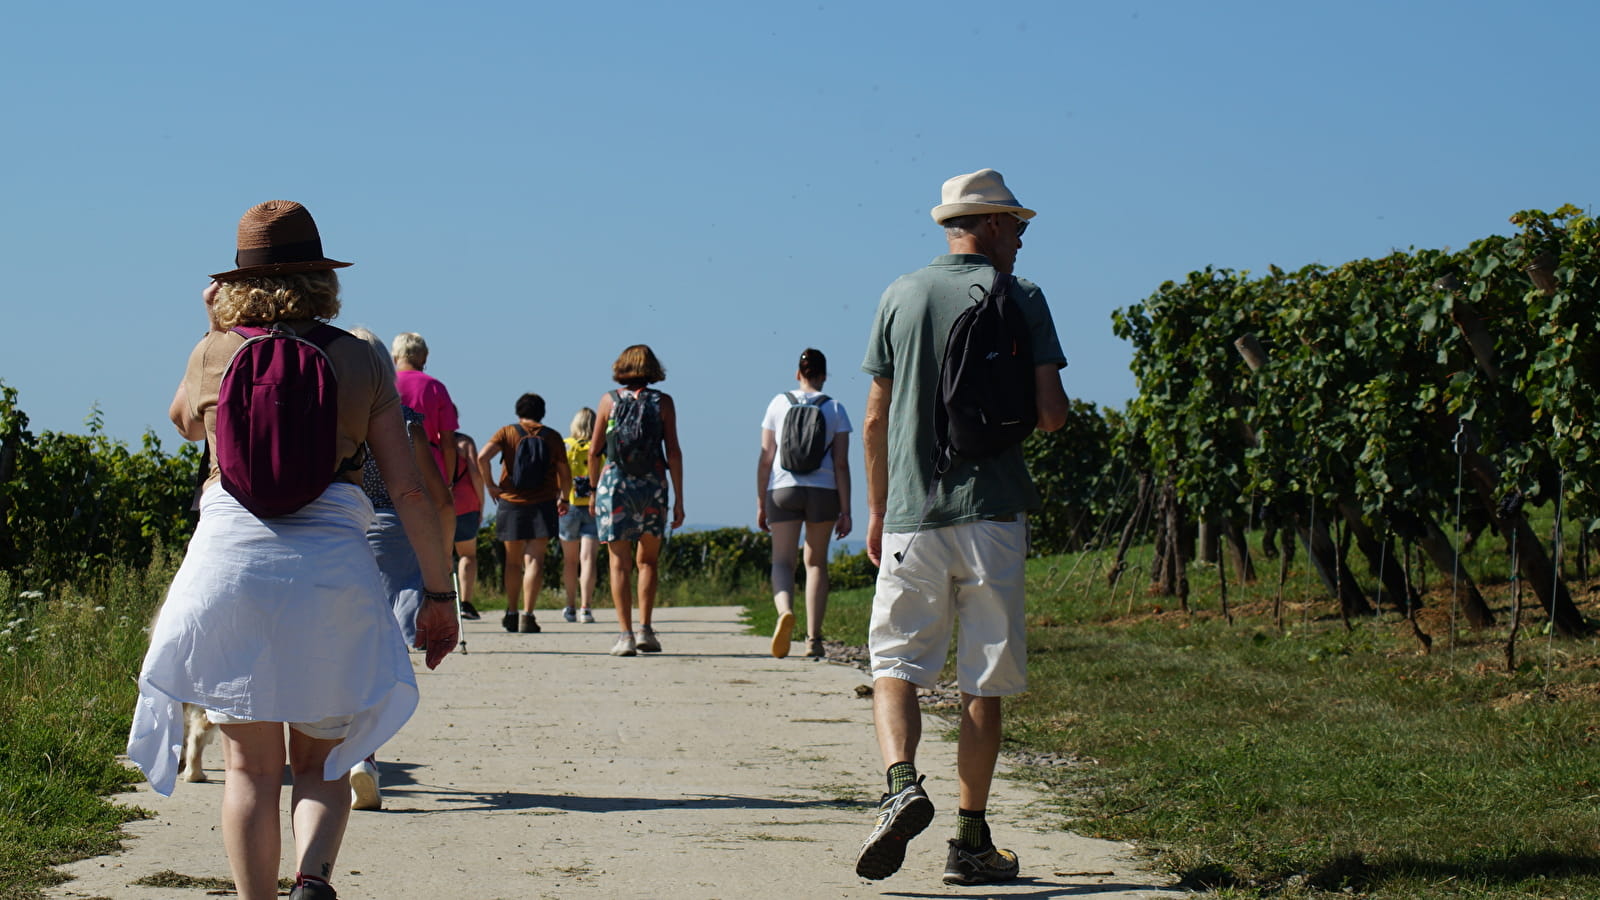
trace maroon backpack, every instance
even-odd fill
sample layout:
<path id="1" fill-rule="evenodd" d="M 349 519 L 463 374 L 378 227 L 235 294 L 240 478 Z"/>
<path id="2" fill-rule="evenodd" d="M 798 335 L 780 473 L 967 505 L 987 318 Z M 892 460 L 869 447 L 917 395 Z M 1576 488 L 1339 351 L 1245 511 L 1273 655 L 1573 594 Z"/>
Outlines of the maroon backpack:
<path id="1" fill-rule="evenodd" d="M 341 464 L 337 457 L 337 378 L 325 348 L 347 332 L 321 323 L 303 337 L 283 328 L 236 327 L 232 330 L 246 339 L 229 362 L 222 379 L 216 414 L 216 457 L 223 487 L 256 517 L 269 518 L 291 514 L 319 497 L 339 472 L 359 467 L 359 462 Z"/>

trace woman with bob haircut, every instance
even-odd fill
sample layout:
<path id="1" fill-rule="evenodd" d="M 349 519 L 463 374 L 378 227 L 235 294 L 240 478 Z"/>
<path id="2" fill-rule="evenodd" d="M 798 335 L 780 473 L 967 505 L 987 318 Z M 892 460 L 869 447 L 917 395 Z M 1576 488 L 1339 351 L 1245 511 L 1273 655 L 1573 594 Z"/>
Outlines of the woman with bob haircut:
<path id="1" fill-rule="evenodd" d="M 648 386 L 665 380 L 665 370 L 647 344 L 627 347 L 613 365 L 613 380 L 622 387 L 604 394 L 598 404 L 589 450 L 588 472 L 600 472 L 593 506 L 599 541 L 608 545 L 611 591 L 621 632 L 610 652 L 614 656 L 634 656 L 639 652 L 660 652 L 661 646 L 651 623 L 659 579 L 657 566 L 661 544 L 666 529 L 667 483 L 670 474 L 672 501 L 671 529 L 684 523 L 682 456 L 676 426 L 675 407 L 671 396 Z M 637 568 L 638 628 L 631 621 L 631 577 Z"/>
<path id="2" fill-rule="evenodd" d="M 807 657 L 825 657 L 822 625 L 828 598 L 828 547 L 831 536 L 845 537 L 851 530 L 848 442 L 851 425 L 844 406 L 821 392 L 828 375 L 824 353 L 808 347 L 800 356 L 796 374 L 799 390 L 780 393 L 771 400 L 761 423 L 761 450 L 758 463 L 758 528 L 771 533 L 771 581 L 778 622 L 771 641 L 771 654 L 778 659 L 788 655 L 794 625 L 793 602 L 797 549 L 804 525 L 805 592 L 808 644 Z M 815 469 L 794 472 L 785 467 L 778 449 L 789 411 L 808 405 L 819 408 L 826 449 Z"/>
<path id="3" fill-rule="evenodd" d="M 245 338 L 235 326 L 267 326 L 305 336 L 339 314 L 338 279 L 331 270 L 350 264 L 324 258 L 315 222 L 300 203 L 270 201 L 247 210 L 239 224 L 236 268 L 216 275 L 204 294 L 212 326 L 192 352 L 169 415 L 184 439 L 209 441 L 207 482 L 200 500 L 200 521 L 154 625 L 142 670 L 127 752 L 158 793 L 171 794 L 183 737 L 183 702 L 201 706 L 223 735 L 225 779 L 220 827 L 238 894 L 244 900 L 275 898 L 280 858 L 279 786 L 286 762 L 293 775 L 291 810 L 297 872 L 291 900 L 334 900 L 329 882 L 352 806 L 348 772 L 398 731 L 418 705 L 417 683 L 365 532 L 375 516 L 361 484 L 360 446 L 369 446 L 421 568 L 424 594 L 416 619 L 417 644 L 433 669 L 459 640 L 456 607 L 439 521 L 414 462 L 388 366 L 368 344 L 334 328 L 323 349 L 337 377 L 336 471 L 323 494 L 294 512 L 259 519 L 222 485 L 217 458 L 217 418 L 222 377 Z"/>

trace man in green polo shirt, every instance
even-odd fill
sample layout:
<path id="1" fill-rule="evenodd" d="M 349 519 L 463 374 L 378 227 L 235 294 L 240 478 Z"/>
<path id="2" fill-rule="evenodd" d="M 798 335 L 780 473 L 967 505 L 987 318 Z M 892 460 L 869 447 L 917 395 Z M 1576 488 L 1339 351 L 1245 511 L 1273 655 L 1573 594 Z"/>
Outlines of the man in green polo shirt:
<path id="1" fill-rule="evenodd" d="M 994 281 L 996 272 L 1010 274 L 1033 211 L 1020 205 L 997 171 L 986 169 L 947 180 L 932 218 L 945 227 L 950 253 L 890 284 L 877 307 L 863 369 L 872 376 L 863 428 L 868 489 L 868 554 L 880 567 L 869 633 L 877 737 L 889 783 L 876 823 L 858 855 L 856 872 L 867 879 L 887 878 L 902 866 L 907 842 L 930 824 L 935 811 L 914 767 L 922 720 L 915 689 L 934 687 L 958 621 L 958 682 L 963 696 L 958 751 L 959 808 L 944 875 L 947 884 L 978 884 L 1009 880 L 1019 873 L 1016 854 L 995 847 L 984 816 L 1001 738 L 1001 698 L 1026 689 L 1024 565 L 1027 548 L 1026 513 L 1041 503 L 1018 446 L 985 461 L 956 460 L 934 485 L 934 412 L 938 397 L 940 364 L 952 323 Z M 1069 407 L 1058 373 L 1065 363 L 1045 297 L 1033 283 L 1015 278 L 1011 291 L 1031 331 L 1039 430 L 1054 431 L 1064 424 Z"/>

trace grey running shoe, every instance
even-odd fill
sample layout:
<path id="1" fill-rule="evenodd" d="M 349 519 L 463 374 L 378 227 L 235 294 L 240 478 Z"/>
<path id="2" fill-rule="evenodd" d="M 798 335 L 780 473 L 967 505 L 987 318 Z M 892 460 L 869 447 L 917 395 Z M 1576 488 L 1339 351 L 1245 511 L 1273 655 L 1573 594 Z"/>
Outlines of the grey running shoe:
<path id="1" fill-rule="evenodd" d="M 586 607 L 580 610 L 578 614 L 578 621 L 583 624 L 593 624 L 595 619 L 590 608 Z"/>
<path id="2" fill-rule="evenodd" d="M 637 655 L 637 648 L 634 636 L 630 631 L 619 634 L 614 645 L 610 651 L 610 655 L 622 657 L 631 657 Z"/>
<path id="3" fill-rule="evenodd" d="M 827 654 L 824 642 L 822 638 L 810 638 L 808 641 L 808 650 L 806 656 L 809 658 L 825 658 Z"/>
<path id="4" fill-rule="evenodd" d="M 922 786 L 923 777 L 919 776 L 916 782 L 896 793 L 883 795 L 875 826 L 864 843 L 856 863 L 856 873 L 863 878 L 877 880 L 886 878 L 898 871 L 904 860 L 907 842 L 925 829 L 933 819 L 934 807 Z"/>
<path id="5" fill-rule="evenodd" d="M 636 640 L 637 650 L 641 652 L 661 652 L 662 648 L 653 629 L 647 626 L 638 629 L 636 633 Z"/>
<path id="6" fill-rule="evenodd" d="M 1015 852 L 996 848 L 990 839 L 984 848 L 974 850 L 957 840 L 951 839 L 943 880 L 945 884 L 977 885 L 1008 881 L 1016 878 L 1019 872 L 1019 862 Z"/>
<path id="7" fill-rule="evenodd" d="M 563 617 L 566 622 L 573 623 L 577 622 L 576 610 L 571 606 L 566 606 L 563 611 Z"/>

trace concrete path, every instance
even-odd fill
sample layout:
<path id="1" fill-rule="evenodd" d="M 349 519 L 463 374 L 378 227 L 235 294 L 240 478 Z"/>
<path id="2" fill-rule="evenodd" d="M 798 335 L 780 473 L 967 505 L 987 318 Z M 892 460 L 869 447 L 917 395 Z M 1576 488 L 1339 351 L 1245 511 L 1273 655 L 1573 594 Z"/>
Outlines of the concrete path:
<path id="1" fill-rule="evenodd" d="M 467 625 L 468 653 L 451 656 L 436 672 L 421 671 L 422 707 L 407 728 L 380 754 L 385 806 L 381 812 L 354 812 L 333 882 L 345 900 L 449 897 L 458 900 L 596 896 L 609 898 L 1078 897 L 1117 900 L 1178 894 L 1133 860 L 1125 845 L 1081 838 L 1059 829 L 1060 820 L 1029 786 L 1002 778 L 996 782 L 990 817 L 998 842 L 1020 854 L 1022 879 L 1011 885 L 961 889 L 941 883 L 947 836 L 954 834 L 954 745 L 940 739 L 946 724 L 930 718 L 919 764 L 939 813 L 931 827 L 911 844 L 905 867 L 887 881 L 866 882 L 853 874 L 854 857 L 873 819 L 881 784 L 868 701 L 855 693 L 867 677 L 854 667 L 795 658 L 772 660 L 764 638 L 743 634 L 736 607 L 662 609 L 656 623 L 666 653 L 610 658 L 614 615 L 592 625 L 566 624 L 557 610 L 540 612 L 541 635 L 506 634 L 495 615 Z M 217 822 L 221 785 L 181 783 L 171 799 L 142 789 L 119 799 L 154 811 L 155 818 L 129 824 L 126 851 L 65 866 L 73 879 L 48 892 L 52 898 L 201 898 L 206 888 L 140 887 L 132 882 L 164 870 L 201 878 L 229 877 Z M 208 750 L 208 770 L 215 776 L 221 752 Z"/>

